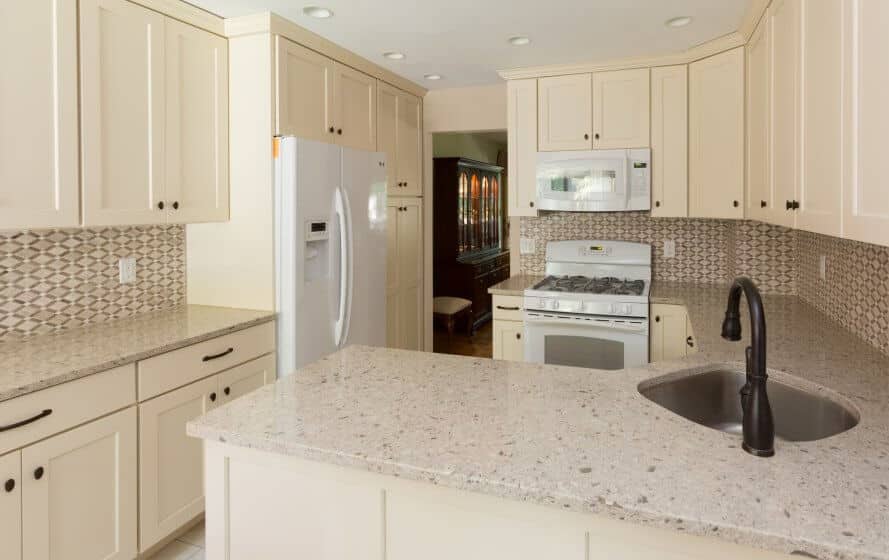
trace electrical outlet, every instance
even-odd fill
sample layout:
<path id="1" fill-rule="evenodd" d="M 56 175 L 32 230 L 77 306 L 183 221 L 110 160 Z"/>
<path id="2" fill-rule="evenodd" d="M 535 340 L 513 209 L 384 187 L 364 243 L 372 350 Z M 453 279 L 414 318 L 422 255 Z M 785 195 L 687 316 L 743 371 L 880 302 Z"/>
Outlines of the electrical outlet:
<path id="1" fill-rule="evenodd" d="M 664 258 L 674 258 L 676 253 L 676 245 L 675 240 L 665 240 L 663 248 Z"/>
<path id="2" fill-rule="evenodd" d="M 827 265 L 826 256 L 821 254 L 819 261 L 819 276 L 821 280 L 826 280 Z"/>
<path id="3" fill-rule="evenodd" d="M 536 252 L 536 244 L 534 239 L 530 238 L 520 238 L 520 254 L 532 254 Z"/>
<path id="4" fill-rule="evenodd" d="M 119 280 L 120 284 L 126 284 L 135 282 L 136 278 L 136 259 L 133 257 L 127 257 L 119 259 Z"/>

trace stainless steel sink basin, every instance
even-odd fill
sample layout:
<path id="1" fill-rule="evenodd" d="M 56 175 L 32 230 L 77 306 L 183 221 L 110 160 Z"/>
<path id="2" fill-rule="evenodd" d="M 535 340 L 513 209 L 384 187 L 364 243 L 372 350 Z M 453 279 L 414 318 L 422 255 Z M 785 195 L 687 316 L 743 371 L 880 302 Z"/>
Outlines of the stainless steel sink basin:
<path id="1" fill-rule="evenodd" d="M 701 425 L 734 434 L 742 434 L 742 414 L 739 392 L 745 382 L 745 373 L 726 369 L 718 369 L 660 383 L 642 383 L 638 389 L 644 397 L 675 413 Z M 770 377 L 767 388 L 773 414 L 776 438 L 788 441 L 812 441 L 826 438 L 853 428 L 859 421 L 858 413 L 835 401 L 820 395 L 779 383 Z"/>

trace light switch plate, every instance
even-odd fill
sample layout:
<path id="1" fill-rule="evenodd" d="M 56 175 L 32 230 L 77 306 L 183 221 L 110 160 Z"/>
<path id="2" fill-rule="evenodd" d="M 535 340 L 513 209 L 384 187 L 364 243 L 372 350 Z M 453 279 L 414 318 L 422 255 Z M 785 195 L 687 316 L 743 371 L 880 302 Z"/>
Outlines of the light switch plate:
<path id="1" fill-rule="evenodd" d="M 119 280 L 120 284 L 126 284 L 135 282 L 136 278 L 136 259 L 133 257 L 127 257 L 119 259 Z"/>
<path id="2" fill-rule="evenodd" d="M 819 261 L 819 276 L 821 280 L 826 280 L 826 274 L 827 264 L 825 255 L 821 255 Z"/>
<path id="3" fill-rule="evenodd" d="M 663 252 L 665 258 L 674 258 L 676 251 L 676 245 L 675 240 L 664 240 Z"/>
<path id="4" fill-rule="evenodd" d="M 520 254 L 532 254 L 536 252 L 536 244 L 534 239 L 530 238 L 520 238 Z"/>

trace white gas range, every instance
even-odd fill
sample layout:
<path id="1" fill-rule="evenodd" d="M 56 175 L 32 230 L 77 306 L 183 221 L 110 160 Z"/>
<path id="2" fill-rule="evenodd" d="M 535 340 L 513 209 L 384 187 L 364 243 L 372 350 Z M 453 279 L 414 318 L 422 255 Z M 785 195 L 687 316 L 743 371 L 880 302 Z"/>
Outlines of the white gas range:
<path id="1" fill-rule="evenodd" d="M 606 369 L 620 369 L 648 363 L 649 305 L 648 300 L 651 278 L 651 245 L 627 242 L 590 240 L 549 242 L 546 248 L 546 279 L 524 292 L 525 324 L 525 360 L 531 362 Z"/>

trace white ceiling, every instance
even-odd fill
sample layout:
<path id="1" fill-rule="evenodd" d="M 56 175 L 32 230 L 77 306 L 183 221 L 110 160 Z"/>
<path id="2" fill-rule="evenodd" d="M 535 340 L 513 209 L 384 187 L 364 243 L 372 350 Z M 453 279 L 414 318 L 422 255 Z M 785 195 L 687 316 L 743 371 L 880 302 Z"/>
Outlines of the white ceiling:
<path id="1" fill-rule="evenodd" d="M 499 81 L 496 70 L 538 65 L 600 61 L 617 58 L 676 52 L 737 30 L 751 0 L 474 0 L 450 0 L 446 2 L 432 2 L 428 0 L 188 0 L 193 4 L 224 17 L 236 17 L 264 11 L 272 11 L 356 53 L 430 89 L 488 84 Z M 331 9 L 335 16 L 324 21 L 303 15 L 303 7 L 317 5 Z M 691 15 L 695 20 L 684 28 L 668 28 L 663 24 L 668 18 Z M 533 40 L 531 45 L 520 47 L 509 46 L 506 39 L 516 35 L 527 35 Z M 407 56 L 403 61 L 391 61 L 381 57 L 385 51 L 401 51 Z M 422 77 L 431 73 L 441 74 L 444 78 L 436 83 Z"/>

